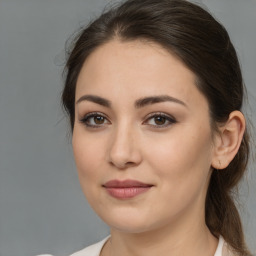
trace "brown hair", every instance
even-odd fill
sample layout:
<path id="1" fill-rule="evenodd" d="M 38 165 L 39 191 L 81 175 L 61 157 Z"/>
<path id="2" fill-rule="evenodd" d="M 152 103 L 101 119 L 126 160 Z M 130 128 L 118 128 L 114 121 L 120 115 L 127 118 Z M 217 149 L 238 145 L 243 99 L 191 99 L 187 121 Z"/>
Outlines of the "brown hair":
<path id="1" fill-rule="evenodd" d="M 84 61 L 96 48 L 117 37 L 120 41 L 145 40 L 157 43 L 178 57 L 197 77 L 197 87 L 204 94 L 208 101 L 213 130 L 217 132 L 217 124 L 227 120 L 231 112 L 242 108 L 244 89 L 242 76 L 236 52 L 224 27 L 218 22 L 206 11 L 200 7 L 184 0 L 129 0 L 107 11 L 81 31 L 78 37 L 74 40 L 74 44 L 66 64 L 66 79 L 62 97 L 63 105 L 69 116 L 72 131 L 74 124 L 74 118 L 75 92 L 77 79 Z M 234 202 L 233 191 L 245 172 L 248 160 L 249 150 L 248 134 L 246 130 L 239 151 L 228 167 L 221 171 L 213 170 L 206 198 L 205 211 L 206 224 L 214 236 L 222 235 L 239 255 L 251 255 L 246 248 L 240 217 Z"/>

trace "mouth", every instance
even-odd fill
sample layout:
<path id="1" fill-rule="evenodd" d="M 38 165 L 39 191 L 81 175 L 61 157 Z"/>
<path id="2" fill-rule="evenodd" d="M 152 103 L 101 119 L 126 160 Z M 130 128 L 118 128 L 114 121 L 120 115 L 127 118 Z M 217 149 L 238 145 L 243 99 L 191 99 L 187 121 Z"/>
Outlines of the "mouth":
<path id="1" fill-rule="evenodd" d="M 150 190 L 153 185 L 151 184 L 142 183 L 142 182 L 134 180 L 126 180 L 122 181 L 118 180 L 111 180 L 106 183 L 102 186 L 105 188 L 109 195 L 115 198 L 120 199 L 129 199 L 137 196 Z"/>

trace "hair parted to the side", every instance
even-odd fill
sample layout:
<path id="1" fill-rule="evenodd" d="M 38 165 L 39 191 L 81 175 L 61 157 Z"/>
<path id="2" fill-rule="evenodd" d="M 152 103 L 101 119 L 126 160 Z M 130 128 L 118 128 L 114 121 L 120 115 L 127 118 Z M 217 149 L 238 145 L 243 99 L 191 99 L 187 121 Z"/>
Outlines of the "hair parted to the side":
<path id="1" fill-rule="evenodd" d="M 197 77 L 197 87 L 208 100 L 213 131 L 217 131 L 217 124 L 226 121 L 233 110 L 241 110 L 243 101 L 244 89 L 242 76 L 236 52 L 224 27 L 213 18 L 207 11 L 196 5 L 184 0 L 128 0 L 105 12 L 97 19 L 84 28 L 75 41 L 66 64 L 65 85 L 62 96 L 63 106 L 69 115 L 71 128 L 73 130 L 75 115 L 75 93 L 77 79 L 83 64 L 87 57 L 98 47 L 113 39 L 124 41 L 143 40 L 159 44 L 182 61 Z M 206 224 L 214 236 L 222 235 L 227 242 L 231 245 L 238 255 L 247 256 L 251 255 L 246 246 L 239 213 L 235 205 L 232 192 L 244 174 L 248 162 L 249 150 L 249 138 L 246 130 L 239 151 L 228 167 L 221 171 L 213 170 L 206 199 L 205 212 Z"/>

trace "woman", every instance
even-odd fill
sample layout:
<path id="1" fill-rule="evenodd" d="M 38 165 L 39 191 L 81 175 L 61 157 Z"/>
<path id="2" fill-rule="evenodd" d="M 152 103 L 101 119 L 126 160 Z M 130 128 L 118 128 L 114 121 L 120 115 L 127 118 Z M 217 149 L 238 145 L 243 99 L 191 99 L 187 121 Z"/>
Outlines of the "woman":
<path id="1" fill-rule="evenodd" d="M 67 61 L 65 86 L 62 97 L 64 107 L 69 115 L 72 132 L 72 143 L 81 186 L 86 197 L 94 210 L 111 228 L 110 236 L 100 242 L 72 255 L 74 256 L 161 255 L 219 256 L 224 255 L 251 255 L 246 248 L 240 218 L 232 197 L 232 190 L 238 183 L 244 174 L 248 162 L 249 146 L 244 116 L 241 112 L 243 97 L 243 81 L 236 53 L 225 29 L 208 13 L 200 7 L 183 0 L 129 0 L 104 13 L 81 32 L 74 45 Z"/>

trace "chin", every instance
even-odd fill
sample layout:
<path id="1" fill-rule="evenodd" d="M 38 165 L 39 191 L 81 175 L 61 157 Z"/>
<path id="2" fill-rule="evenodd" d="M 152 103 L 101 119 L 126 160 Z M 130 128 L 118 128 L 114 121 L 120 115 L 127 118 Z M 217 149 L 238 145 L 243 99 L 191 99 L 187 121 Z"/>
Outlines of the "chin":
<path id="1" fill-rule="evenodd" d="M 110 213 L 107 215 L 100 215 L 100 218 L 112 229 L 118 230 L 118 231 L 126 233 L 141 233 L 149 231 L 155 228 L 156 224 L 152 222 L 152 220 L 148 218 L 149 217 L 142 214 L 137 214 L 127 213 L 127 212 L 124 214 Z"/>

